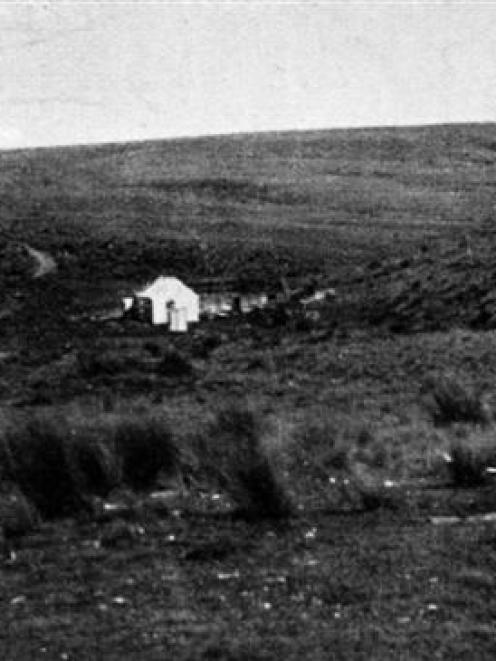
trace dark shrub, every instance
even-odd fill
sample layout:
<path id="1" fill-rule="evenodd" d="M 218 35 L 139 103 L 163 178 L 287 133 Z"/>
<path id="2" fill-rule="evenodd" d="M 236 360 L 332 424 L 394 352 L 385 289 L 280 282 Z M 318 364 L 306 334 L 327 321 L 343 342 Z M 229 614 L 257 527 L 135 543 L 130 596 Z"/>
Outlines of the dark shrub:
<path id="1" fill-rule="evenodd" d="M 101 375 L 114 375 L 119 373 L 125 368 L 129 366 L 130 362 L 122 357 L 103 352 L 89 351 L 81 351 L 78 355 L 78 359 L 81 375 L 85 377 L 93 377 Z M 136 364 L 134 360 L 133 365 Z"/>
<path id="2" fill-rule="evenodd" d="M 73 425 L 62 415 L 39 412 L 27 418 L 11 420 L 0 438 L 0 480 L 8 480 L 18 485 L 22 491 L 36 506 L 42 516 L 49 518 L 90 510 L 90 495 L 104 496 L 118 484 L 118 474 L 116 462 L 110 445 L 107 441 L 108 431 L 101 422 L 99 429 L 86 420 Z"/>
<path id="3" fill-rule="evenodd" d="M 115 457 L 109 447 L 101 440 L 93 439 L 84 428 L 78 432 L 80 437 L 73 440 L 68 450 L 71 473 L 81 493 L 97 495 L 101 497 L 107 496 L 110 491 L 118 485 L 119 477 Z"/>
<path id="4" fill-rule="evenodd" d="M 178 450 L 169 427 L 163 420 L 145 415 L 141 417 L 124 417 L 119 419 L 113 431 L 116 452 L 121 462 L 122 476 L 123 481 L 135 490 L 141 490 L 152 487 L 161 471 L 176 472 L 178 467 Z"/>
<path id="5" fill-rule="evenodd" d="M 207 437 L 203 439 L 200 449 L 200 462 L 205 461 L 207 471 L 218 482 L 220 487 L 226 490 L 238 507 L 241 515 L 251 519 L 268 518 L 283 518 L 291 514 L 292 508 L 288 497 L 278 477 L 273 463 L 263 447 L 260 439 L 261 433 L 260 425 L 254 413 L 249 410 L 233 406 L 220 411 L 215 421 L 208 426 Z"/>
<path id="6" fill-rule="evenodd" d="M 383 475 L 375 470 L 377 467 L 364 462 L 357 456 L 349 459 L 347 471 L 348 479 L 343 481 L 342 492 L 346 499 L 355 507 L 368 511 L 379 509 L 401 509 L 407 505 L 405 490 L 398 484 L 389 484 L 383 481 Z"/>
<path id="7" fill-rule="evenodd" d="M 359 428 L 357 435 L 356 442 L 356 446 L 363 448 L 370 445 L 374 440 L 374 436 L 370 429 L 365 426 Z"/>
<path id="8" fill-rule="evenodd" d="M 193 369 L 191 362 L 185 357 L 177 351 L 166 351 L 157 368 L 160 374 L 171 377 L 184 377 L 191 376 Z"/>
<path id="9" fill-rule="evenodd" d="M 312 462 L 319 473 L 327 476 L 330 471 L 346 469 L 350 450 L 352 446 L 350 439 L 344 436 L 336 424 L 327 413 L 317 412 L 305 420 L 301 428 L 299 439 L 300 443 L 300 448 L 305 450 L 312 458 Z"/>
<path id="10" fill-rule="evenodd" d="M 434 382 L 431 386 L 427 404 L 435 424 L 439 426 L 444 426 L 459 422 L 466 422 L 485 425 L 491 421 L 491 413 L 483 400 L 482 393 L 477 389 L 471 389 L 451 378 L 445 378 Z"/>
<path id="11" fill-rule="evenodd" d="M 488 480 L 489 476 L 487 470 L 487 466 L 496 464 L 496 442 L 493 446 L 483 445 L 478 445 L 474 442 L 470 443 L 470 438 L 463 440 L 459 439 L 453 442 L 450 449 L 451 460 L 446 464 L 452 481 L 455 486 L 464 487 L 476 487 L 484 485 Z"/>
<path id="12" fill-rule="evenodd" d="M 162 351 L 161 348 L 156 342 L 152 341 L 148 341 L 144 342 L 143 347 L 151 356 L 156 357 L 160 356 Z"/>
<path id="13" fill-rule="evenodd" d="M 68 430 L 63 420 L 48 417 L 42 414 L 38 414 L 16 424 L 6 431 L 4 441 L 8 449 L 8 477 L 18 484 L 24 494 L 33 502 L 44 517 L 50 518 L 75 512 L 85 508 L 87 504 L 79 488 L 68 459 L 67 446 Z"/>
<path id="14" fill-rule="evenodd" d="M 0 486 L 0 547 L 3 546 L 2 550 L 7 552 L 16 539 L 34 530 L 37 526 L 39 522 L 39 516 L 33 504 L 29 502 L 19 488 L 10 483 L 2 483 Z"/>
<path id="15" fill-rule="evenodd" d="M 217 347 L 221 345 L 222 340 L 220 335 L 211 333 L 205 336 L 198 338 L 195 342 L 193 346 L 193 354 L 196 358 L 207 359 L 210 355 Z"/>

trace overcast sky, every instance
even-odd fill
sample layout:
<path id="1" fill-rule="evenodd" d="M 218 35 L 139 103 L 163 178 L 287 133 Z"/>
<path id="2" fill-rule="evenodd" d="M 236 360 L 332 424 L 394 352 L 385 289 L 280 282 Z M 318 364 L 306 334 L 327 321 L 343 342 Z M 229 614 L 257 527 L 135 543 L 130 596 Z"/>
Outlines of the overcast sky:
<path id="1" fill-rule="evenodd" d="M 55 0 L 23 3 L 15 1 L 0 3 L 0 148 L 130 140 L 177 136 L 269 130 L 496 120 L 496 3 L 442 1 L 414 2 L 410 0 L 350 2 L 189 2 L 80 2 Z"/>

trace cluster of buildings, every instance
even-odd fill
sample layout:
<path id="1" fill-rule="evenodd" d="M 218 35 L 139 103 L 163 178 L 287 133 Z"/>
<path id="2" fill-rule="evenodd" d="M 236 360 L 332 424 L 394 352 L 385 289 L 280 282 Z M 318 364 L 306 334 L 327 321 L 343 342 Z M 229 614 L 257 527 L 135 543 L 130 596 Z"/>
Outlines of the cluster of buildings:
<path id="1" fill-rule="evenodd" d="M 210 293 L 199 294 L 176 277 L 159 276 L 154 282 L 143 289 L 135 292 L 132 296 L 127 296 L 122 299 L 124 313 L 156 325 L 164 325 L 172 332 L 186 332 L 191 324 L 197 323 L 201 316 L 211 318 L 228 315 L 232 313 L 246 314 L 255 309 L 262 309 L 270 303 L 268 295 L 264 293 L 258 294 Z M 334 289 L 326 289 L 313 292 L 310 296 L 303 297 L 298 301 L 301 305 L 306 306 L 314 302 L 318 303 L 335 294 Z"/>
<path id="2" fill-rule="evenodd" d="M 269 298 L 264 294 L 255 294 L 239 295 L 232 293 L 211 293 L 199 294 L 176 277 L 159 276 L 153 283 L 129 296 L 124 297 L 122 301 L 124 313 L 131 315 L 156 325 L 166 325 L 171 332 L 186 332 L 190 324 L 198 322 L 201 315 L 210 318 L 229 315 L 233 312 L 247 313 L 256 308 L 262 308 L 266 306 Z"/>

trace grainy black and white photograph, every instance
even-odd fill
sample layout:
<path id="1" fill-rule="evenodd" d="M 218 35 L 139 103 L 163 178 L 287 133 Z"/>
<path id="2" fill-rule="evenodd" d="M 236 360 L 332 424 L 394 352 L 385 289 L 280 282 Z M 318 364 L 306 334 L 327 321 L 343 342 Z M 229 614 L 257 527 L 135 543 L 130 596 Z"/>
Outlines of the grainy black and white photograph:
<path id="1" fill-rule="evenodd" d="M 496 2 L 422 1 L 185 0 L 143 1 L 10 0 L 0 4 L 0 659 L 7 661 L 375 661 L 492 660 L 496 654 Z"/>

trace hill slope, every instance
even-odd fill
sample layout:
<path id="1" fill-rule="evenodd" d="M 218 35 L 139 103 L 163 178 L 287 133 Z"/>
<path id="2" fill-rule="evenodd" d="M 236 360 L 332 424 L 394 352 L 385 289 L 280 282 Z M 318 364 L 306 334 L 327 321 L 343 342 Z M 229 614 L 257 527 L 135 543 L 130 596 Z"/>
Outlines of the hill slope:
<path id="1" fill-rule="evenodd" d="M 22 241 L 53 254 L 60 267 L 56 277 L 67 286 L 72 281 L 71 296 L 81 293 L 82 285 L 108 289 L 108 284 L 140 281 L 164 270 L 188 277 L 224 274 L 242 277 L 247 285 L 276 284 L 280 271 L 295 277 L 316 273 L 336 282 L 346 283 L 355 270 L 374 260 L 379 263 L 423 253 L 437 273 L 436 250 L 452 251 L 466 233 L 476 233 L 492 220 L 496 180 L 496 124 L 343 130 L 230 136 L 195 139 L 5 152 L 0 155 L 0 227 L 5 238 L 3 251 Z M 3 259 L 1 276 L 4 288 L 19 286 L 23 267 Z M 375 294 L 385 293 L 391 302 L 390 269 L 386 268 L 385 278 L 371 281 Z M 415 273 L 395 270 L 402 281 L 425 279 L 425 264 Z"/>

